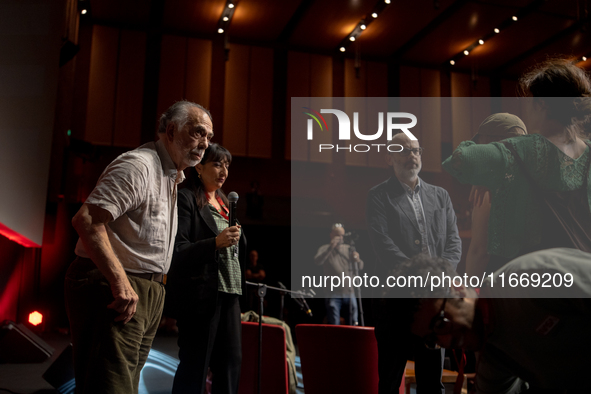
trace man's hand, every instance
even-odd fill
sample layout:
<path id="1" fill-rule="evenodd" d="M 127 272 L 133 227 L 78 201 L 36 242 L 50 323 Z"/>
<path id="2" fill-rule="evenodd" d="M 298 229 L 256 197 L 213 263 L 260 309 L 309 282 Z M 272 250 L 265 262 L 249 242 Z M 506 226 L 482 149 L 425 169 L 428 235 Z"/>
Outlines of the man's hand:
<path id="1" fill-rule="evenodd" d="M 336 236 L 332 238 L 330 244 L 330 248 L 333 249 L 337 246 L 342 243 L 343 239 L 343 237 L 341 236 Z"/>
<path id="2" fill-rule="evenodd" d="M 72 220 L 72 224 L 78 233 L 86 251 L 94 263 L 110 284 L 114 301 L 106 307 L 117 311 L 120 315 L 115 318 L 115 321 L 123 321 L 124 324 L 130 321 L 135 313 L 139 298 L 131 286 L 122 265 L 113 251 L 106 230 L 106 225 L 113 220 L 109 212 L 99 207 L 87 204 L 84 204 Z"/>
<path id="3" fill-rule="evenodd" d="M 360 260 L 360 256 L 358 252 L 357 253 L 356 251 L 351 253 L 351 257 L 354 261 L 358 262 Z"/>
<path id="4" fill-rule="evenodd" d="M 132 287 L 126 276 L 123 279 L 112 284 L 111 285 L 111 289 L 114 299 L 115 300 L 106 307 L 112 309 L 121 314 L 114 319 L 116 322 L 123 321 L 123 325 L 129 322 L 135 314 L 139 298 L 138 296 Z"/>

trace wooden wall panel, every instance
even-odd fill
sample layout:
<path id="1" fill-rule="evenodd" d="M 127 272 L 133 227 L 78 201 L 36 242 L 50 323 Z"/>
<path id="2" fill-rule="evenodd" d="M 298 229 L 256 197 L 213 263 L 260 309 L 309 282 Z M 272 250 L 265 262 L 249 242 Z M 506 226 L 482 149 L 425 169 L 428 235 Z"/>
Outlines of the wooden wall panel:
<path id="1" fill-rule="evenodd" d="M 365 142 L 357 137 L 354 131 L 355 125 L 355 113 L 359 114 L 357 123 L 360 133 L 365 134 L 369 134 L 367 120 L 369 116 L 366 100 L 367 86 L 367 62 L 363 61 L 359 62 L 359 70 L 355 69 L 356 60 L 347 58 L 345 61 L 345 96 L 349 98 L 345 103 L 345 111 L 349 116 L 351 128 L 351 141 L 340 141 L 338 146 L 349 146 L 352 151 L 344 151 L 345 155 L 345 164 L 356 166 L 367 166 L 368 155 L 366 154 L 354 151 L 354 146 L 360 144 L 365 144 Z M 363 98 L 358 100 L 352 98 Z"/>
<path id="2" fill-rule="evenodd" d="M 359 73 L 356 72 L 355 66 L 356 60 L 348 58 L 345 61 L 345 97 L 366 97 L 367 87 L 367 62 L 363 61 L 360 61 Z"/>
<path id="3" fill-rule="evenodd" d="M 441 148 L 442 118 L 441 114 L 442 106 L 441 99 L 439 98 L 441 89 L 440 76 L 440 72 L 428 69 L 421 69 L 421 112 L 418 119 L 421 124 L 419 129 L 420 135 L 416 135 L 419 140 L 420 145 L 425 149 L 422 158 L 423 171 L 436 172 L 441 172 Z"/>
<path id="4" fill-rule="evenodd" d="M 297 138 L 292 140 L 292 116 L 296 116 L 291 112 L 291 97 L 310 97 L 310 90 L 311 86 L 310 79 L 310 55 L 305 53 L 289 51 L 288 56 L 287 89 L 286 140 L 285 153 L 286 159 L 290 160 L 307 161 L 309 154 L 309 145 L 307 140 Z"/>
<path id="5" fill-rule="evenodd" d="M 146 32 L 123 30 L 121 34 L 117 83 L 115 122 L 113 144 L 118 146 L 134 148 L 140 145 L 141 137 L 142 108 L 143 94 L 144 73 L 146 46 Z"/>
<path id="6" fill-rule="evenodd" d="M 472 97 L 471 107 L 472 123 L 472 127 L 471 132 L 469 138 L 472 138 L 477 132 L 479 126 L 485 118 L 492 114 L 492 110 L 491 101 L 490 97 Z"/>
<path id="7" fill-rule="evenodd" d="M 421 115 L 421 71 L 419 68 L 404 66 L 400 66 L 400 108 L 396 110 L 413 114 L 417 117 L 417 124 L 411 131 L 418 139 L 420 144 L 422 144 L 422 133 L 423 121 Z M 407 120 L 399 120 L 402 122 L 407 122 Z"/>
<path id="8" fill-rule="evenodd" d="M 452 97 L 471 97 L 470 86 L 471 82 L 470 79 L 470 75 L 462 73 L 453 72 L 451 75 L 451 83 Z"/>
<path id="9" fill-rule="evenodd" d="M 309 65 L 310 74 L 309 89 L 308 89 L 310 97 L 332 97 L 333 86 L 332 83 L 332 58 L 328 56 L 316 55 L 311 54 L 309 57 L 310 64 Z"/>
<path id="10" fill-rule="evenodd" d="M 367 141 L 371 144 L 387 144 L 387 114 L 389 110 L 388 105 L 388 98 L 386 97 L 373 96 L 367 100 L 367 111 L 369 115 L 367 119 L 367 129 L 366 134 L 376 133 L 378 131 L 379 127 L 380 118 L 382 118 L 383 126 L 382 135 L 378 140 L 372 141 Z M 382 146 L 379 151 L 373 146 L 371 152 L 368 156 L 368 166 L 376 168 L 383 168 L 387 167 L 385 159 L 388 151 Z M 382 113 L 381 116 L 378 114 Z"/>
<path id="11" fill-rule="evenodd" d="M 452 145 L 454 149 L 458 146 L 460 142 L 467 140 L 471 138 L 473 128 L 471 112 L 472 110 L 470 94 L 470 75 L 459 73 L 452 73 L 451 79 L 452 91 L 452 97 L 453 97 L 451 105 L 452 115 L 452 135 L 453 133 Z"/>
<path id="12" fill-rule="evenodd" d="M 250 85 L 248 101 L 248 139 L 247 152 L 249 157 L 267 158 L 271 158 L 272 154 L 272 119 L 273 97 L 273 50 L 268 48 L 251 47 L 250 78 Z"/>
<path id="13" fill-rule="evenodd" d="M 309 93 L 311 98 L 310 103 L 310 107 L 319 112 L 323 108 L 332 108 L 333 82 L 333 60 L 330 56 L 314 55 L 310 55 L 309 59 L 310 79 Z M 326 121 L 329 132 L 314 132 L 314 148 L 310 150 L 310 161 L 316 162 L 331 163 L 333 158 L 333 151 L 323 151 L 321 154 L 318 149 L 318 144 L 331 144 L 333 140 L 333 134 L 336 130 L 337 122 L 333 119 L 335 115 L 325 114 L 323 116 Z M 310 141 L 309 145 L 312 145 Z"/>
<path id="14" fill-rule="evenodd" d="M 185 98 L 185 74 L 187 58 L 187 38 L 175 36 L 165 35 L 162 39 L 161 56 L 158 98 L 158 117 L 169 107 L 175 102 Z"/>
<path id="15" fill-rule="evenodd" d="M 113 132 L 116 84 L 117 78 L 117 68 L 119 37 L 119 29 L 95 25 L 93 31 L 87 109 L 85 140 L 94 144 L 103 145 L 111 145 Z"/>
<path id="16" fill-rule="evenodd" d="M 491 88 L 490 83 L 490 78 L 488 77 L 478 76 L 477 80 L 472 82 L 472 97 L 490 97 Z"/>
<path id="17" fill-rule="evenodd" d="M 511 113 L 521 117 L 523 113 L 520 108 L 516 105 L 514 97 L 518 97 L 518 82 L 514 80 L 501 80 L 501 96 L 505 99 L 502 99 L 501 104 L 501 111 Z M 528 126 L 527 122 L 525 126 Z M 529 134 L 529 128 L 528 131 Z"/>
<path id="18" fill-rule="evenodd" d="M 428 69 L 420 69 L 420 97 L 441 97 L 441 92 L 440 71 L 436 70 Z"/>
<path id="19" fill-rule="evenodd" d="M 501 87 L 502 97 L 517 97 L 519 96 L 518 91 L 518 82 L 514 80 L 502 80 L 502 81 Z"/>
<path id="20" fill-rule="evenodd" d="M 224 131 L 222 144 L 234 155 L 239 156 L 246 156 L 247 152 L 248 112 L 248 100 L 250 65 L 250 47 L 244 45 L 230 44 L 230 49 L 229 58 L 226 64 L 225 89 L 224 100 Z"/>
<path id="21" fill-rule="evenodd" d="M 388 97 L 387 68 L 387 63 L 373 62 L 366 62 L 367 80 L 367 97 Z"/>
<path id="22" fill-rule="evenodd" d="M 420 69 L 415 67 L 401 66 L 400 69 L 400 97 L 420 97 L 421 92 L 420 87 Z"/>
<path id="23" fill-rule="evenodd" d="M 207 40 L 188 38 L 187 61 L 187 68 L 185 86 L 185 98 L 190 101 L 194 102 L 201 105 L 206 108 L 209 108 L 212 54 L 212 42 Z M 215 132 L 215 121 L 214 123 L 214 134 Z"/>

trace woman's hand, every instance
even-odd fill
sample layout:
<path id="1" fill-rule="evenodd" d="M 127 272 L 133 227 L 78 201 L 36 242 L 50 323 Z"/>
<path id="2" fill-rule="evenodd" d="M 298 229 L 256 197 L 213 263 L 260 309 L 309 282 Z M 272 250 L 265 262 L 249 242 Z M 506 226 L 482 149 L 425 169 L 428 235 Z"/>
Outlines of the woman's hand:
<path id="1" fill-rule="evenodd" d="M 490 194 L 489 189 L 483 186 L 472 186 L 472 189 L 469 198 L 469 202 L 473 204 L 473 207 L 481 207 L 485 201 L 486 193 Z M 488 199 L 490 200 L 490 196 Z"/>
<path id="2" fill-rule="evenodd" d="M 235 226 L 229 227 L 223 230 L 216 238 L 216 249 L 219 249 L 235 245 L 238 243 L 240 236 L 240 224 Z"/>

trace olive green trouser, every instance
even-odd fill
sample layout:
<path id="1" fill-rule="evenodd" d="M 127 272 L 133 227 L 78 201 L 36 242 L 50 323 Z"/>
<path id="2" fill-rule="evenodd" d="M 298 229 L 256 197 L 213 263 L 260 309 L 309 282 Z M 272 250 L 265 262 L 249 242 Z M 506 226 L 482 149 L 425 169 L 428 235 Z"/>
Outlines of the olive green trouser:
<path id="1" fill-rule="evenodd" d="M 96 267 L 91 260 L 78 257 L 71 265 L 66 275 L 65 286 L 66 306 L 70 322 L 77 394 L 97 393 L 122 394 L 137 393 L 141 370 L 146 361 L 161 318 L 165 294 L 164 286 L 160 283 L 128 275 L 128 279 L 139 298 L 135 315 L 127 324 L 113 321 L 119 313 L 107 307 L 113 300 L 109 283 Z"/>

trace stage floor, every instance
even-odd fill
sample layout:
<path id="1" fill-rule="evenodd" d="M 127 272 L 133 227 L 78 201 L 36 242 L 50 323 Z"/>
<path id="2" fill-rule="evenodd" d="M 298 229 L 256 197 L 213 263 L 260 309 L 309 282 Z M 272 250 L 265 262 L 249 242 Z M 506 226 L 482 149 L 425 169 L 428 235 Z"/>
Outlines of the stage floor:
<path id="1" fill-rule="evenodd" d="M 16 364 L 0 364 L 0 389 L 6 389 L 18 394 L 51 394 L 59 392 L 42 378 L 43 374 L 69 344 L 69 336 L 58 334 L 46 334 L 41 338 L 55 350 L 51 358 L 42 363 Z M 178 362 L 177 355 L 178 351 L 177 338 L 173 336 L 160 335 L 155 338 L 150 356 L 142 372 L 139 394 L 170 394 L 173 378 Z M 299 358 L 295 361 L 298 371 L 298 394 L 304 394 Z M 71 382 L 60 391 L 65 394 L 73 393 L 73 387 Z"/>

